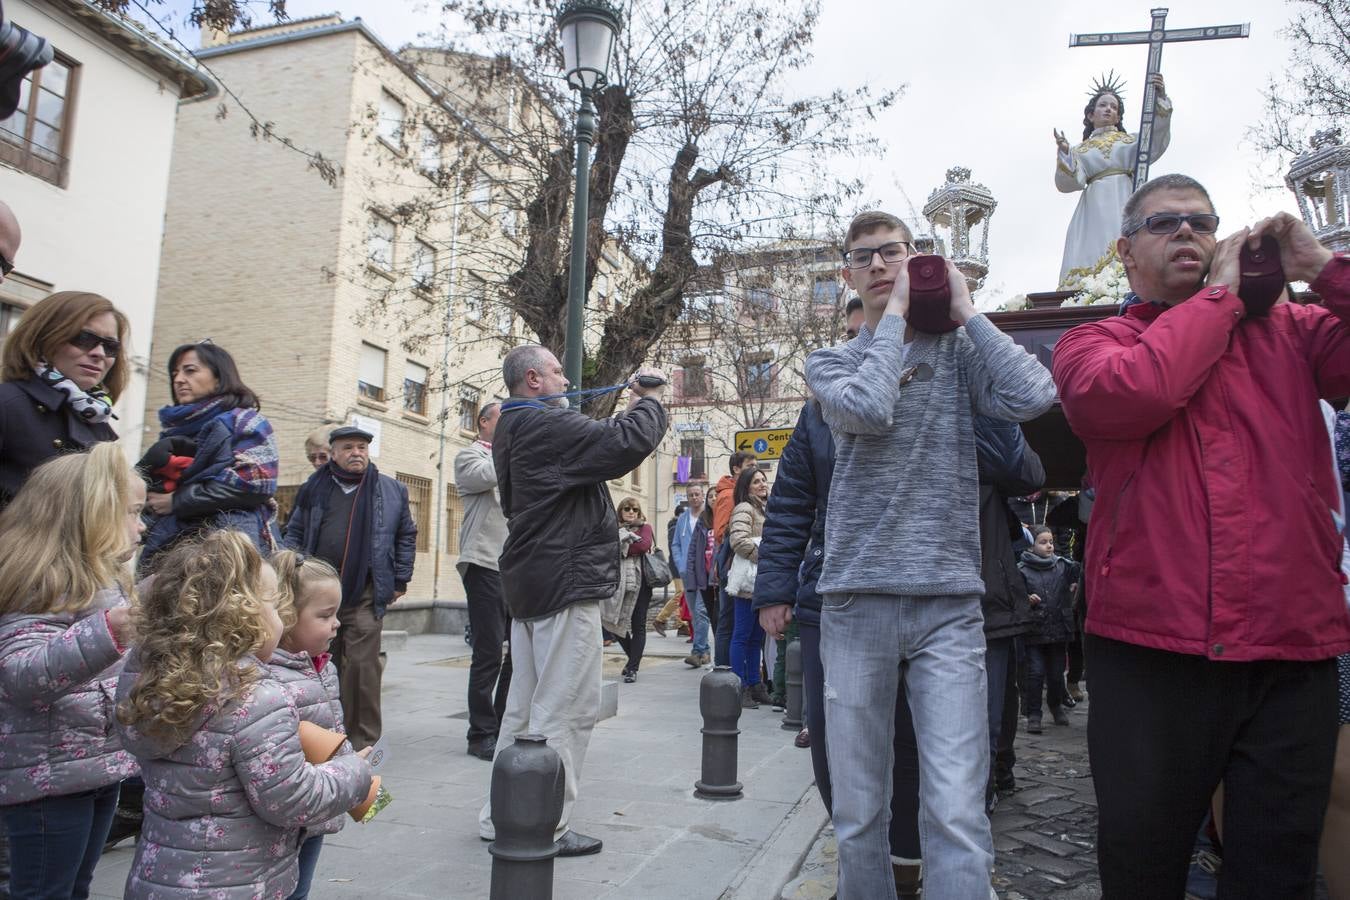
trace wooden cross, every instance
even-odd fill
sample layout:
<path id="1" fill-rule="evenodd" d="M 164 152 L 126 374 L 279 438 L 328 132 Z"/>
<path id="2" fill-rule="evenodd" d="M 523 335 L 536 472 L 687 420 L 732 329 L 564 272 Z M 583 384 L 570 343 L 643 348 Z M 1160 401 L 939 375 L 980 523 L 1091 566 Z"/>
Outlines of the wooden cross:
<path id="1" fill-rule="evenodd" d="M 1151 76 L 1160 72 L 1161 51 L 1164 43 L 1214 40 L 1250 37 L 1250 23 L 1232 25 L 1166 30 L 1164 26 L 1168 8 L 1153 8 L 1151 12 L 1152 22 L 1149 31 L 1082 34 L 1070 34 L 1069 48 L 1087 46 L 1107 46 L 1127 44 L 1149 44 L 1142 117 L 1137 139 L 1139 144 L 1134 175 L 1134 189 L 1138 189 L 1147 181 L 1152 152 L 1155 94 Z"/>

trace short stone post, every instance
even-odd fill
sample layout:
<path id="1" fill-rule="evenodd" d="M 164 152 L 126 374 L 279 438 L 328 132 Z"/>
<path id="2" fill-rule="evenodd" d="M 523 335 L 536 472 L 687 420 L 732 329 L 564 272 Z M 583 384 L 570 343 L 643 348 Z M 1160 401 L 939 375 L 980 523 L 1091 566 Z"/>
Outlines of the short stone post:
<path id="1" fill-rule="evenodd" d="M 695 783 L 695 796 L 702 799 L 717 800 L 733 800 L 742 797 L 742 784 L 736 780 L 737 761 L 738 723 L 741 712 L 740 679 L 729 666 L 718 666 L 702 678 L 700 686 L 700 709 L 704 723 L 702 730 L 702 778 Z"/>
<path id="2" fill-rule="evenodd" d="M 799 731 L 803 724 L 803 681 L 800 639 L 794 639 L 788 643 L 785 654 L 785 668 L 786 694 L 785 711 L 781 727 L 785 730 Z"/>
<path id="3" fill-rule="evenodd" d="M 518 735 L 514 744 L 498 753 L 494 762 L 491 781 L 491 814 L 496 837 L 488 848 L 492 858 L 490 900 L 550 900 L 553 896 L 553 862 L 558 850 L 553 836 L 561 817 L 564 793 L 564 768 L 560 755 L 548 746 L 543 735 Z"/>

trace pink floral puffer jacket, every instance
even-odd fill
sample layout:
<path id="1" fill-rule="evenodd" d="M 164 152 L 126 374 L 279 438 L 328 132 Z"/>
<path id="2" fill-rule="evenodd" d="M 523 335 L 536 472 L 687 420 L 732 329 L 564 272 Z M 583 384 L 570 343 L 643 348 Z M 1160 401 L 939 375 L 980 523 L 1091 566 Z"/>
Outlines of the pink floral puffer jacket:
<path id="1" fill-rule="evenodd" d="M 345 733 L 344 717 L 339 697 L 339 686 L 336 669 L 327 653 L 316 659 L 304 652 L 294 653 L 278 648 L 267 664 L 273 677 L 283 684 L 290 693 L 300 719 L 339 733 Z M 348 818 L 345 812 L 324 823 L 306 828 L 306 836 L 332 834 L 341 830 Z M 349 754 L 354 752 L 350 744 L 345 742 L 338 754 Z"/>
<path id="2" fill-rule="evenodd" d="M 0 806 L 91 790 L 121 781 L 136 772 L 135 761 L 123 749 L 114 728 L 113 695 L 122 654 L 107 624 L 107 610 L 125 599 L 119 588 L 99 592 L 93 607 L 77 615 L 8 615 L 0 618 Z"/>
<path id="3" fill-rule="evenodd" d="M 302 829 L 327 821 L 357 805 L 368 794 L 372 778 L 368 763 L 356 754 L 348 754 L 316 767 L 305 760 L 297 733 L 300 720 L 289 691 L 263 668 L 265 675 L 240 698 L 217 709 L 208 707 L 199 726 L 184 743 L 156 739 L 118 723 L 124 744 L 140 764 L 145 784 L 144 821 L 124 893 L 125 898 L 189 898 L 285 900 L 299 880 L 297 858 Z M 116 692 L 119 704 L 128 697 L 141 671 L 135 650 L 129 655 Z"/>

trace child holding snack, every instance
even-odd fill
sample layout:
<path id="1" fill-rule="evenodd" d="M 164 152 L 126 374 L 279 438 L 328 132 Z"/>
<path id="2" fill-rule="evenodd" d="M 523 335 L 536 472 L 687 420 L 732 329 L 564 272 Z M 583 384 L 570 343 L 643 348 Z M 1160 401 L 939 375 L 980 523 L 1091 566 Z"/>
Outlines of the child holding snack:
<path id="1" fill-rule="evenodd" d="M 146 785 L 143 826 L 124 894 L 131 898 L 210 897 L 216 899 L 288 896 L 297 886 L 301 829 L 321 824 L 361 803 L 370 791 L 372 775 L 363 756 L 349 753 L 315 766 L 305 760 L 298 732 L 300 720 L 287 688 L 271 676 L 266 664 L 281 637 L 282 624 L 274 606 L 278 578 L 246 534 L 224 529 L 168 552 L 135 617 L 139 637 L 117 686 L 119 734 L 140 765 Z"/>
<path id="2" fill-rule="evenodd" d="M 271 674 L 289 690 L 300 718 L 335 732 L 345 732 L 336 670 L 328 651 L 339 625 L 337 613 L 342 597 L 339 572 L 318 557 L 305 557 L 293 551 L 283 549 L 269 558 L 278 579 L 277 609 L 285 630 L 268 664 Z M 335 833 L 343 827 L 345 816 L 340 814 L 327 821 L 307 827 L 300 850 L 298 883 L 288 900 L 307 899 L 325 834 Z M 344 743 L 344 752 L 351 753 L 350 745 Z"/>

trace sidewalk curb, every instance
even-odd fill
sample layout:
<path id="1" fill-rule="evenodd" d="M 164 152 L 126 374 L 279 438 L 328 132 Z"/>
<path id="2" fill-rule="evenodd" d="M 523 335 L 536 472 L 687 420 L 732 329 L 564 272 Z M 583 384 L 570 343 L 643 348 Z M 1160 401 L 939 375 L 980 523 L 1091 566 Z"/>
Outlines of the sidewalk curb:
<path id="1" fill-rule="evenodd" d="M 720 896 L 723 900 L 778 900 L 784 887 L 796 876 L 802 864 L 813 847 L 819 834 L 829 821 L 813 781 L 751 863 L 741 870 Z"/>

